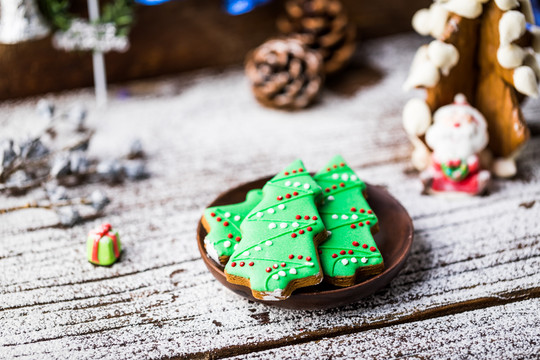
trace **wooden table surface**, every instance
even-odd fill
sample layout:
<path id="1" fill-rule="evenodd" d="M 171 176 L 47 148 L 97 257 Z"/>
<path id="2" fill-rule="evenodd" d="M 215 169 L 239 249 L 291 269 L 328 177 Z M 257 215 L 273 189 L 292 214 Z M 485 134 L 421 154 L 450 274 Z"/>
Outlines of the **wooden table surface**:
<path id="1" fill-rule="evenodd" d="M 72 196 L 82 196 L 100 187 L 113 199 L 103 217 L 62 230 L 53 211 L 33 209 L 0 215 L 0 358 L 73 358 L 77 359 L 194 358 L 337 358 L 539 358 L 540 348 L 540 101 L 529 101 L 524 109 L 533 135 L 519 162 L 519 175 L 513 180 L 494 180 L 489 196 L 450 201 L 419 195 L 420 183 L 408 160 L 410 146 L 401 125 L 401 108 L 411 95 L 400 90 L 416 47 L 426 40 L 407 34 L 364 44 L 356 65 L 346 75 L 330 83 L 319 104 L 303 112 L 287 113 L 261 108 L 253 99 L 240 68 L 191 74 L 176 78 L 131 85 L 132 98 L 112 100 L 107 112 L 90 108 L 89 123 L 98 129 L 89 151 L 96 156 L 119 154 L 131 138 L 141 138 L 149 155 L 150 179 L 113 186 L 95 183 L 68 190 Z M 278 309 L 245 300 L 223 288 L 206 269 L 196 248 L 195 226 L 205 205 L 230 186 L 275 173 L 295 158 L 302 158 L 309 170 L 316 170 L 340 152 L 365 181 L 386 187 L 409 211 L 416 229 L 413 247 L 404 269 L 386 288 L 360 302 L 342 308 L 322 311 L 294 311 Z M 96 267 L 87 262 L 85 252 L 86 232 L 106 220 L 120 230 L 125 251 L 120 262 L 111 267 Z M 0 135 L 20 134 L 42 126 L 33 112 L 36 100 L 0 104 Z M 52 97 L 60 108 L 76 101 L 92 104 L 90 89 Z M 43 197 L 42 189 L 17 197 L 0 196 L 1 209 Z"/>

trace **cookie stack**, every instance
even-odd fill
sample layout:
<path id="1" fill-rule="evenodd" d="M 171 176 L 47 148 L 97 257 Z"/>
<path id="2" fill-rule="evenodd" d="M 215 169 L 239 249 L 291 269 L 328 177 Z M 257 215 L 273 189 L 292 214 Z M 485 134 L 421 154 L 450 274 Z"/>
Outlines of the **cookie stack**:
<path id="1" fill-rule="evenodd" d="M 324 168 L 312 177 L 306 170 L 302 161 L 296 160 L 259 189 L 251 190 L 242 203 L 206 208 L 201 222 L 208 233 L 204 242 L 208 256 L 225 267 L 225 274 L 228 282 L 250 287 L 255 298 L 263 300 L 285 300 L 295 289 L 320 284 L 323 280 L 333 285 L 343 287 L 354 285 L 360 279 L 383 272 L 384 267 L 383 258 L 372 236 L 379 230 L 377 218 L 366 200 L 366 184 L 350 169 L 341 156 L 335 156 Z"/>

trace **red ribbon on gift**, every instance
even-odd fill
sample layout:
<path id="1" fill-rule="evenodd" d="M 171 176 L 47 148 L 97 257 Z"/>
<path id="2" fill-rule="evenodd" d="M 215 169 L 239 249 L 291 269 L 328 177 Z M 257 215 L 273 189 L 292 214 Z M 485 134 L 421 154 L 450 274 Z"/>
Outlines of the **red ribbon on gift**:
<path id="1" fill-rule="evenodd" d="M 116 235 L 110 232 L 111 228 L 111 224 L 106 223 L 101 226 L 101 229 L 94 232 L 94 241 L 92 255 L 92 261 L 99 264 L 98 253 L 99 243 L 101 239 L 105 236 L 110 237 L 113 242 L 113 246 L 116 259 L 119 257 L 119 252 L 117 239 Z"/>

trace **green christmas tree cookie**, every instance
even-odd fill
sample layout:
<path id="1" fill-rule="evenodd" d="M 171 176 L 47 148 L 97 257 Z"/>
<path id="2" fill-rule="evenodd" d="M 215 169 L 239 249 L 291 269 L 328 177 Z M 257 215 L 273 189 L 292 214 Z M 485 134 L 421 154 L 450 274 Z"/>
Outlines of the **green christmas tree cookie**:
<path id="1" fill-rule="evenodd" d="M 244 202 L 235 204 L 211 207 L 206 209 L 201 222 L 208 233 L 204 240 L 205 247 L 208 254 L 213 260 L 224 265 L 226 264 L 229 258 L 237 247 L 242 238 L 240 227 L 241 223 L 249 212 L 262 200 L 263 193 L 260 188 L 249 191 Z"/>
<path id="2" fill-rule="evenodd" d="M 320 259 L 326 281 L 337 286 L 352 286 L 358 278 L 379 273 L 384 269 L 383 258 L 373 238 L 373 234 L 378 231 L 378 221 L 367 201 L 365 195 L 366 185 L 346 164 L 341 156 L 335 156 L 325 167 L 314 176 L 315 181 L 323 190 L 324 197 L 323 203 L 319 208 L 319 212 L 328 232 L 328 239 L 319 246 Z"/>
<path id="3" fill-rule="evenodd" d="M 298 159 L 269 181 L 263 188 L 263 199 L 247 216 L 241 226 L 243 238 L 237 249 L 230 258 L 225 268 L 225 273 L 229 282 L 250 287 L 255 298 L 266 300 L 283 300 L 289 297 L 295 289 L 318 284 L 322 281 L 323 275 L 319 262 L 316 246 L 326 238 L 326 232 L 317 210 L 316 202 L 321 196 L 321 189 L 306 171 L 302 162 Z"/>
<path id="4" fill-rule="evenodd" d="M 87 258 L 89 262 L 98 265 L 107 266 L 111 265 L 117 261 L 122 250 L 120 239 L 118 232 L 114 231 L 113 230 L 110 224 L 106 223 L 99 228 L 89 233 L 86 246 L 87 250 Z"/>

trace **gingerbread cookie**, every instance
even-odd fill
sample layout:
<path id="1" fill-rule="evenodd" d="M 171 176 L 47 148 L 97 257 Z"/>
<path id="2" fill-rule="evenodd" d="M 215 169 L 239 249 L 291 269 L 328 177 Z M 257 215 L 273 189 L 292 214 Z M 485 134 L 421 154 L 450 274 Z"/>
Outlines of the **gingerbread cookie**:
<path id="1" fill-rule="evenodd" d="M 317 210 L 316 199 L 320 199 L 321 189 L 309 174 L 301 161 L 297 160 L 269 181 L 263 188 L 263 199 L 247 216 L 241 226 L 242 240 L 224 269 L 228 282 L 250 287 L 255 298 L 263 300 L 283 300 L 289 297 L 295 289 L 318 284 L 322 281 L 323 275 L 319 262 L 316 246 L 326 238 L 325 228 Z"/>
<path id="2" fill-rule="evenodd" d="M 343 287 L 353 285 L 359 277 L 378 274 L 384 269 L 383 258 L 373 238 L 373 234 L 378 231 L 378 220 L 367 202 L 365 194 L 366 186 L 346 164 L 341 156 L 335 156 L 325 167 L 314 176 L 315 181 L 324 190 L 324 202 L 319 208 L 320 215 L 328 231 L 328 239 L 319 246 L 320 259 L 326 281 L 334 285 Z"/>
<path id="3" fill-rule="evenodd" d="M 202 218 L 202 223 L 208 234 L 203 241 L 208 255 L 215 261 L 225 266 L 229 258 L 237 247 L 242 238 L 240 227 L 241 222 L 245 219 L 246 215 L 261 201 L 263 195 L 262 190 L 257 189 L 249 191 L 244 202 L 235 204 L 211 207 L 206 209 Z"/>

